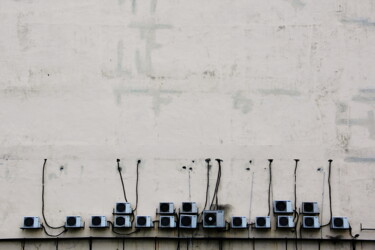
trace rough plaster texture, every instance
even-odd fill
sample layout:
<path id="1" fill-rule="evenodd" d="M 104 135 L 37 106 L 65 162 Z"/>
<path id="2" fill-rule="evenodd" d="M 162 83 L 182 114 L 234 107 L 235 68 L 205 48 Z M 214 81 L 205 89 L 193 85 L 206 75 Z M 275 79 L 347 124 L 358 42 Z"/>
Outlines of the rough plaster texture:
<path id="1" fill-rule="evenodd" d="M 19 229 L 23 215 L 41 216 L 41 171 L 44 158 L 48 158 L 46 178 L 46 214 L 52 225 L 62 225 L 66 215 L 82 215 L 87 222 L 91 214 L 102 214 L 110 217 L 115 202 L 123 199 L 115 159 L 121 158 L 129 201 L 135 203 L 135 161 L 141 158 L 139 215 L 154 215 L 159 201 L 172 201 L 177 204 L 190 198 L 202 207 L 205 195 L 205 158 L 221 158 L 224 162 L 219 198 L 229 215 L 259 216 L 267 214 L 268 159 L 273 158 L 273 199 L 293 199 L 294 159 L 300 158 L 297 182 L 298 207 L 302 201 L 318 201 L 322 212 L 322 223 L 329 220 L 327 187 L 328 159 L 333 159 L 332 179 L 333 215 L 349 216 L 354 233 L 360 233 L 360 239 L 374 239 L 375 234 L 370 231 L 360 231 L 360 222 L 366 227 L 375 227 L 374 207 L 375 171 L 375 120 L 374 116 L 375 100 L 375 3 L 371 0 L 234 0 L 183 1 L 179 0 L 72 0 L 58 1 L 36 0 L 1 0 L 0 5 L 0 153 L 0 238 L 46 237 L 42 232 L 29 233 Z M 293 233 L 273 230 L 265 233 L 252 231 L 224 233 L 229 237 L 294 237 Z M 305 233 L 304 237 L 329 237 L 339 235 L 349 239 L 348 232 L 338 233 L 326 228 L 315 233 Z M 115 241 L 94 242 L 94 249 L 120 249 L 123 243 Z M 252 242 L 223 242 L 224 249 L 250 249 Z M 96 232 L 87 229 L 77 232 L 68 232 L 66 236 L 112 235 L 110 231 Z M 126 241 L 127 247 L 133 249 L 154 248 L 154 242 Z M 61 249 L 86 249 L 88 242 L 64 242 L 59 245 Z M 285 242 L 264 242 L 257 243 L 260 249 L 285 249 Z M 218 249 L 217 242 L 192 242 L 190 247 L 197 249 Z M 26 249 L 52 249 L 54 243 L 26 243 Z M 348 243 L 324 243 L 321 249 L 351 249 Z M 160 249 L 175 249 L 175 242 L 155 242 Z M 19 243 L 0 243 L 0 249 L 19 249 Z M 300 249 L 317 249 L 317 242 L 300 244 Z M 213 163 L 211 184 L 215 181 L 217 165 Z M 373 250 L 374 245 L 364 243 L 356 247 Z M 168 233 L 154 231 L 138 235 L 164 235 Z M 200 235 L 215 235 L 215 232 L 200 232 Z M 189 172 L 181 166 L 191 167 L 189 190 Z"/>

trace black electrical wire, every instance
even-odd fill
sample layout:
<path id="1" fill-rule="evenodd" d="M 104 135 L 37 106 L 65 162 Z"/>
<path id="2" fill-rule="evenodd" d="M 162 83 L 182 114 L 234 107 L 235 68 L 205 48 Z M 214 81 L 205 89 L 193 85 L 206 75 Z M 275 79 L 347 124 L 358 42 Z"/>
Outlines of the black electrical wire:
<path id="1" fill-rule="evenodd" d="M 122 249 L 125 250 L 125 239 L 123 237 L 122 242 Z"/>
<path id="2" fill-rule="evenodd" d="M 24 239 L 22 242 L 21 240 L 21 249 L 24 250 L 25 250 L 25 245 L 26 243 Z"/>
<path id="3" fill-rule="evenodd" d="M 61 232 L 58 234 L 54 235 L 47 232 L 46 228 L 42 225 L 42 227 L 44 231 L 46 234 L 47 235 L 51 237 L 57 237 L 68 231 L 68 229 L 66 228 Z"/>
<path id="4" fill-rule="evenodd" d="M 213 197 L 211 202 L 210 209 L 214 209 L 213 204 L 216 198 L 216 209 L 218 209 L 218 190 L 220 185 L 221 177 L 221 161 L 223 160 L 219 159 L 215 159 L 218 163 L 218 171 L 216 183 Z"/>
<path id="5" fill-rule="evenodd" d="M 204 208 L 203 210 L 206 210 L 208 200 L 209 184 L 210 167 L 210 161 L 211 159 L 209 158 L 205 160 L 207 164 L 207 174 L 206 185 L 207 183 L 206 188 L 206 196 Z"/>
<path id="6" fill-rule="evenodd" d="M 288 250 L 288 241 L 289 240 L 285 239 L 285 249 Z"/>
<path id="7" fill-rule="evenodd" d="M 112 222 L 110 221 L 107 222 L 111 225 L 111 228 L 112 232 L 118 235 L 129 235 L 139 232 L 139 229 L 137 229 L 131 232 L 127 233 L 121 233 L 116 231 L 114 226 Z"/>
<path id="8" fill-rule="evenodd" d="M 51 228 L 52 229 L 59 229 L 64 227 L 64 224 L 63 226 L 53 227 L 55 226 L 50 226 L 46 219 L 44 209 L 45 211 L 44 191 L 45 193 L 45 170 L 47 159 L 44 159 L 44 161 L 42 171 L 42 213 L 43 219 L 47 227 Z"/>
<path id="9" fill-rule="evenodd" d="M 92 250 L 92 238 L 90 236 L 89 243 L 89 250 Z"/>
<path id="10" fill-rule="evenodd" d="M 298 236 L 298 232 L 297 228 L 299 219 L 299 214 L 297 211 L 297 171 L 299 159 L 295 159 L 294 179 L 294 220 L 296 220 L 295 223 L 295 250 L 298 250 L 298 244 L 297 240 Z M 300 237 L 301 235 L 301 227 L 300 229 Z"/>
<path id="11" fill-rule="evenodd" d="M 139 160 L 137 161 L 136 174 L 136 192 L 135 190 L 136 194 L 136 204 L 134 210 L 133 208 L 133 213 L 137 210 L 138 204 L 138 194 L 139 178 L 139 166 L 141 162 L 141 160 Z"/>
<path id="12" fill-rule="evenodd" d="M 220 209 L 219 208 L 218 193 L 221 182 L 222 168 L 221 164 L 222 160 L 218 159 L 216 159 L 218 162 L 220 174 L 219 179 L 218 185 L 216 193 L 216 209 Z"/>
<path id="13" fill-rule="evenodd" d="M 126 193 L 123 179 L 122 174 L 122 168 L 120 166 L 120 159 L 117 159 L 117 167 L 121 182 L 123 191 L 124 198 L 127 203 L 128 201 L 126 195 Z"/>
<path id="14" fill-rule="evenodd" d="M 272 176 L 272 165 L 273 159 L 269 159 L 268 162 L 269 160 L 269 179 L 268 196 L 268 216 L 270 216 L 271 210 L 271 192 Z"/>
<path id="15" fill-rule="evenodd" d="M 178 239 L 177 244 L 177 248 L 175 249 L 180 250 L 180 228 L 178 225 L 177 230 Z M 177 216 L 177 220 L 180 221 L 179 218 L 178 214 Z"/>
<path id="16" fill-rule="evenodd" d="M 255 240 L 253 238 L 252 243 L 252 250 L 255 250 Z"/>
<path id="17" fill-rule="evenodd" d="M 299 159 L 295 159 L 295 163 L 294 176 L 294 205 L 295 209 L 293 210 L 297 211 L 297 170 Z"/>
<path id="18" fill-rule="evenodd" d="M 55 244 L 55 245 L 56 248 L 54 249 L 58 250 L 59 246 L 58 238 L 57 237 Z"/>
<path id="19" fill-rule="evenodd" d="M 332 221 L 332 203 L 331 186 L 331 165 L 333 160 L 329 159 L 331 160 L 328 160 L 329 164 L 328 183 L 329 193 L 329 198 L 330 214 L 330 218 L 328 223 L 321 226 L 322 227 L 324 227 L 330 225 Z"/>
<path id="20" fill-rule="evenodd" d="M 298 250 L 298 244 L 297 242 L 298 238 L 298 234 L 297 227 L 299 220 L 299 214 L 295 209 L 294 213 L 295 212 L 297 220 L 295 222 L 295 228 L 294 226 L 295 232 L 295 250 Z"/>

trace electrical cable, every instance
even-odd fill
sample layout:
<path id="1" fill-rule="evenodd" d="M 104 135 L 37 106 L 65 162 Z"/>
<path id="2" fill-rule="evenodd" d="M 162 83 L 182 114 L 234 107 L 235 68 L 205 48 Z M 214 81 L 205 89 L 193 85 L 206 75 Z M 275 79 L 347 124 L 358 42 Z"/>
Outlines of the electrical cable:
<path id="1" fill-rule="evenodd" d="M 42 171 L 42 213 L 43 219 L 45 223 L 47 226 L 48 227 L 52 229 L 59 229 L 64 227 L 64 224 L 63 226 L 53 227 L 55 226 L 50 226 L 46 219 L 44 209 L 45 211 L 44 191 L 45 193 L 45 170 L 47 159 L 44 159 L 44 161 Z"/>
<path id="2" fill-rule="evenodd" d="M 220 174 L 218 186 L 216 193 L 216 209 L 220 209 L 219 208 L 218 193 L 221 182 L 222 168 L 221 164 L 222 160 L 220 159 L 216 159 L 218 162 Z"/>
<path id="3" fill-rule="evenodd" d="M 207 183 L 206 188 L 206 198 L 204 208 L 203 210 L 205 210 L 207 206 L 208 199 L 209 187 L 209 180 L 210 170 L 210 166 L 209 164 L 211 159 L 209 158 L 208 158 L 205 160 L 207 164 L 207 174 L 206 185 Z"/>
<path id="4" fill-rule="evenodd" d="M 177 250 L 180 250 L 180 228 L 178 225 L 177 230 L 178 241 L 177 244 Z M 177 217 L 178 221 L 180 221 L 179 218 L 178 214 Z"/>
<path id="5" fill-rule="evenodd" d="M 295 209 L 295 212 L 297 220 L 296 219 L 294 230 L 295 228 L 295 250 L 298 250 L 298 244 L 297 242 L 298 238 L 298 234 L 297 227 L 299 219 L 299 214 Z"/>
<path id="6" fill-rule="evenodd" d="M 122 242 L 122 249 L 125 250 L 125 239 L 123 237 Z"/>
<path id="7" fill-rule="evenodd" d="M 135 190 L 136 194 L 136 204 L 134 210 L 133 208 L 133 213 L 137 210 L 138 204 L 138 194 L 139 178 L 139 166 L 141 162 L 140 158 L 137 162 L 136 173 L 136 192 Z"/>
<path id="8" fill-rule="evenodd" d="M 59 246 L 58 238 L 56 238 L 55 247 L 56 250 L 58 250 Z"/>
<path id="9" fill-rule="evenodd" d="M 141 230 L 137 229 L 131 232 L 127 233 L 122 233 L 115 231 L 115 229 L 114 224 L 110 221 L 107 222 L 111 225 L 111 228 L 112 232 L 118 235 L 130 235 L 136 233 L 140 231 Z"/>
<path id="10" fill-rule="evenodd" d="M 328 180 L 329 196 L 330 215 L 330 218 L 328 223 L 321 226 L 322 227 L 324 227 L 330 225 L 332 221 L 332 203 L 331 186 L 331 165 L 333 160 L 329 159 L 331 160 L 328 160 L 329 164 Z"/>
<path id="11" fill-rule="evenodd" d="M 252 243 L 252 250 L 255 250 L 255 240 L 253 238 Z"/>
<path id="12" fill-rule="evenodd" d="M 299 159 L 295 159 L 295 163 L 294 176 L 294 205 L 295 209 L 293 210 L 297 211 L 297 170 Z"/>
<path id="13" fill-rule="evenodd" d="M 26 242 L 24 239 L 22 242 L 21 240 L 21 249 L 24 250 L 25 250 L 25 246 Z"/>
<path id="14" fill-rule="evenodd" d="M 89 250 L 92 250 L 92 237 L 90 237 L 89 242 Z"/>
<path id="15" fill-rule="evenodd" d="M 220 185 L 221 175 L 221 164 L 222 160 L 220 159 L 215 159 L 218 163 L 218 171 L 216 183 L 213 197 L 211 203 L 210 208 L 212 211 L 213 207 L 214 209 L 213 204 L 216 198 L 216 209 L 218 209 L 218 190 Z"/>
<path id="16" fill-rule="evenodd" d="M 288 250 L 288 241 L 289 240 L 285 239 L 285 249 Z"/>
<path id="17" fill-rule="evenodd" d="M 59 234 L 55 235 L 53 235 L 47 232 L 46 228 L 42 225 L 41 225 L 43 229 L 46 234 L 47 235 L 51 237 L 57 237 L 68 231 L 68 229 L 66 228 L 61 232 Z"/>
<path id="18" fill-rule="evenodd" d="M 120 159 L 117 159 L 117 167 L 118 171 L 121 181 L 123 192 L 124 198 L 127 203 L 128 201 L 126 195 L 126 193 L 123 179 L 122 174 L 122 168 L 120 166 Z"/>
<path id="19" fill-rule="evenodd" d="M 272 165 L 273 159 L 269 159 L 268 162 L 269 160 L 269 179 L 268 196 L 268 216 L 270 216 L 271 210 L 271 192 L 272 176 Z"/>
<path id="20" fill-rule="evenodd" d="M 294 179 L 294 221 L 296 218 L 295 227 L 295 249 L 298 250 L 298 244 L 297 240 L 298 236 L 298 232 L 297 228 L 299 219 L 299 214 L 297 211 L 297 171 L 299 159 L 295 159 Z M 301 226 L 300 228 L 300 237 L 301 235 Z"/>

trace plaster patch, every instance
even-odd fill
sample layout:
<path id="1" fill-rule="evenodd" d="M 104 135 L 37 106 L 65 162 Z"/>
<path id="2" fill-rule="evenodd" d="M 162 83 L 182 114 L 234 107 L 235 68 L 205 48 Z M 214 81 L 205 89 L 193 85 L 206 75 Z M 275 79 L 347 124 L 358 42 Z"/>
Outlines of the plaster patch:
<path id="1" fill-rule="evenodd" d="M 233 107 L 236 109 L 242 110 L 241 111 L 242 113 L 246 114 L 250 112 L 252 110 L 253 104 L 252 100 L 243 96 L 241 91 L 238 91 L 237 93 L 232 96 L 233 103 Z"/>

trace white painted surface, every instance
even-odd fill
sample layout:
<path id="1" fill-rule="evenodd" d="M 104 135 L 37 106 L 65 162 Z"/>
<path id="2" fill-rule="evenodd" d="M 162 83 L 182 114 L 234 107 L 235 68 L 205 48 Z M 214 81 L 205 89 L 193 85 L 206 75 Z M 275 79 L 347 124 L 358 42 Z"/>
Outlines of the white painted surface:
<path id="1" fill-rule="evenodd" d="M 268 159 L 273 157 L 273 199 L 293 199 L 294 159 L 299 158 L 297 189 L 298 206 L 303 201 L 318 201 L 323 211 L 323 223 L 329 219 L 328 186 L 324 187 L 324 201 L 322 205 L 323 183 L 328 174 L 328 159 L 333 159 L 332 187 L 334 215 L 349 216 L 354 233 L 360 233 L 361 239 L 374 239 L 374 233 L 360 230 L 360 222 L 366 227 L 375 227 L 374 169 L 375 121 L 374 114 L 375 94 L 373 66 L 375 62 L 375 6 L 372 0 L 341 0 L 331 1 L 290 0 L 274 1 L 244 0 L 233 1 L 127 0 L 89 1 L 1 0 L 0 5 L 0 145 L 1 149 L 0 172 L 0 238 L 27 237 L 44 237 L 43 232 L 30 234 L 19 229 L 23 215 L 41 215 L 41 174 L 43 159 L 48 158 L 46 178 L 46 214 L 52 225 L 62 225 L 66 215 L 82 215 L 88 221 L 90 214 L 110 215 L 115 202 L 122 199 L 121 187 L 116 169 L 116 158 L 121 158 L 129 200 L 134 203 L 136 159 L 142 159 L 140 171 L 140 200 L 138 214 L 154 215 L 159 201 L 172 201 L 177 204 L 188 199 L 188 171 L 181 166 L 191 167 L 191 199 L 203 206 L 205 195 L 205 157 L 224 159 L 222 181 L 219 196 L 221 204 L 228 204 L 227 215 L 244 215 L 253 217 L 267 214 Z M 338 235 L 349 238 L 348 232 L 336 233 L 325 227 L 321 233 L 304 233 L 305 237 L 326 237 Z M 273 230 L 265 234 L 250 231 L 251 236 L 294 237 L 292 233 Z M 87 228 L 79 232 L 68 232 L 65 236 L 112 235 L 109 231 L 97 233 Z M 224 249 L 248 248 L 250 243 L 231 242 Z M 102 249 L 122 247 L 121 242 L 100 242 Z M 204 249 L 217 248 L 217 243 L 213 242 L 194 246 Z M 85 248 L 87 244 L 71 242 L 65 246 L 77 249 Z M 262 242 L 263 248 L 276 249 L 285 245 Z M 0 243 L 0 249 L 19 248 L 17 244 Z M 213 164 L 211 185 L 215 181 L 217 165 Z M 247 232 L 232 233 L 227 236 L 247 236 Z M 317 245 L 305 244 L 302 249 L 315 249 Z M 250 213 L 250 192 L 253 185 L 253 193 Z M 46 242 L 39 249 L 51 248 Z"/>

